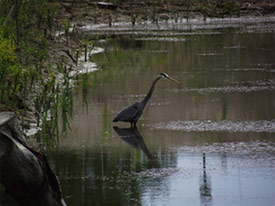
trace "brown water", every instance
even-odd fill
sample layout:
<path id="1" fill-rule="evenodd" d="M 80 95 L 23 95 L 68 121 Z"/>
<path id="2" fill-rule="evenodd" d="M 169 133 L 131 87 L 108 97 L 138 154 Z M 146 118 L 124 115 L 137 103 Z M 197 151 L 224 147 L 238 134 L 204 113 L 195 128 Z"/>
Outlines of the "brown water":
<path id="1" fill-rule="evenodd" d="M 61 138 L 59 147 L 49 152 L 48 159 L 59 177 L 67 205 L 174 205 L 255 205 L 275 206 L 275 40 L 274 23 L 269 23 L 257 30 L 249 29 L 245 32 L 243 28 L 226 28 L 208 29 L 207 31 L 182 33 L 178 36 L 148 36 L 135 39 L 121 38 L 110 46 L 107 53 L 93 56 L 92 60 L 97 63 L 99 70 L 89 74 L 87 101 L 87 106 L 83 102 L 81 83 L 75 88 L 74 111 L 73 118 L 70 123 L 71 129 L 65 137 Z M 111 123 L 117 113 L 130 104 L 140 100 L 145 96 L 154 78 L 162 71 L 181 81 L 179 85 L 161 79 L 157 84 L 156 89 L 138 124 L 138 129 L 129 129 L 129 123 Z"/>

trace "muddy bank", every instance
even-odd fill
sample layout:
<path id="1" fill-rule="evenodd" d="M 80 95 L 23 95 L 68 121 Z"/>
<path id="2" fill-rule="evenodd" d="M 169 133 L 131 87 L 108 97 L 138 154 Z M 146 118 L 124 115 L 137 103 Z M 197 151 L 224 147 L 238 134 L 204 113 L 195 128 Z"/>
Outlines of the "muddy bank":
<path id="1" fill-rule="evenodd" d="M 76 59 L 80 52 L 83 52 L 83 40 L 90 41 L 91 48 L 101 39 L 112 38 L 118 35 L 153 36 L 161 34 L 163 30 L 184 31 L 203 29 L 223 28 L 242 24 L 255 23 L 255 21 L 260 24 L 264 22 L 274 21 L 275 9 L 275 1 L 233 1 L 229 0 L 219 1 L 215 0 L 195 1 L 186 0 L 160 1 L 153 1 L 149 0 L 141 1 L 115 1 L 115 3 L 107 2 L 96 2 L 85 0 L 80 1 L 72 0 L 65 0 L 52 3 L 56 9 L 55 15 L 56 29 L 57 32 L 51 42 L 50 55 L 54 62 L 60 58 L 72 68 L 76 65 Z M 67 34 L 70 36 L 69 42 L 66 36 Z M 66 28 L 69 32 L 66 34 Z M 190 24 L 195 26 L 190 27 Z M 163 35 L 170 35 L 168 33 Z"/>
<path id="2" fill-rule="evenodd" d="M 65 0 L 57 2 L 52 2 L 56 9 L 56 16 L 55 21 L 57 26 L 55 36 L 50 41 L 51 47 L 49 52 L 53 63 L 61 59 L 73 70 L 78 70 L 78 64 L 79 56 L 84 54 L 85 47 L 90 47 L 90 52 L 97 45 L 105 48 L 105 42 L 100 40 L 108 38 L 113 38 L 117 36 L 137 36 L 141 37 L 160 36 L 181 35 L 180 31 L 188 31 L 201 30 L 230 27 L 241 27 L 241 24 L 245 25 L 257 22 L 260 28 L 262 23 L 270 22 L 274 22 L 275 8 L 275 2 L 271 1 L 239 1 L 237 2 L 228 0 L 222 1 L 211 0 L 205 1 L 181 1 L 177 0 L 169 1 L 116 1 L 116 3 L 106 2 L 96 2 L 85 0 L 80 1 L 70 0 Z M 164 32 L 169 30 L 173 32 Z M 247 26 L 242 29 L 247 29 Z"/>
<path id="3" fill-rule="evenodd" d="M 58 6 L 61 19 L 66 19 L 72 21 L 77 21 L 78 23 L 87 22 L 95 24 L 107 23 L 111 26 L 113 23 L 120 22 L 130 22 L 134 24 L 149 20 L 153 22 L 157 22 L 163 20 L 167 20 L 171 19 L 175 21 L 180 21 L 184 18 L 196 18 L 200 17 L 209 18 L 223 18 L 230 17 L 253 16 L 262 16 L 274 14 L 275 8 L 275 1 L 232 1 L 228 0 L 220 1 L 215 0 L 195 1 L 182 0 L 164 1 L 166 0 L 160 1 L 117 1 L 114 4 L 105 2 L 106 3 L 101 2 L 97 3 L 90 1 L 85 1 L 63 0 Z"/>

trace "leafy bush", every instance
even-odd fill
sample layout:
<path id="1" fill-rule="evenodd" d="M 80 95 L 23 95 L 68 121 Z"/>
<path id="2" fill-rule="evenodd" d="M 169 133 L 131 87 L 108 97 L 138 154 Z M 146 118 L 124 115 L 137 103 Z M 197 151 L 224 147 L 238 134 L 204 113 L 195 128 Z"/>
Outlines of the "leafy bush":
<path id="1" fill-rule="evenodd" d="M 0 110 L 10 110 L 15 111 L 22 116 L 25 116 L 27 110 L 33 111 L 37 118 L 37 125 L 42 128 L 41 135 L 43 142 L 48 142 L 50 136 L 52 139 L 58 132 L 58 118 L 61 116 L 63 120 L 63 133 L 68 126 L 67 112 L 71 116 L 72 100 L 72 91 L 70 83 L 69 85 L 68 69 L 58 71 L 68 78 L 64 78 L 64 87 L 56 83 L 56 71 L 49 60 L 48 49 L 49 51 L 49 40 L 53 40 L 55 8 L 46 0 L 1 0 L 0 3 Z M 61 63 L 58 68 L 64 68 Z"/>
<path id="2" fill-rule="evenodd" d="M 16 48 L 12 39 L 3 36 L 3 33 L 0 29 L 0 103 L 9 106 L 18 106 L 15 102 L 20 87 L 24 86 L 24 77 L 23 79 L 24 74 L 23 70 L 15 51 L 17 49 Z"/>

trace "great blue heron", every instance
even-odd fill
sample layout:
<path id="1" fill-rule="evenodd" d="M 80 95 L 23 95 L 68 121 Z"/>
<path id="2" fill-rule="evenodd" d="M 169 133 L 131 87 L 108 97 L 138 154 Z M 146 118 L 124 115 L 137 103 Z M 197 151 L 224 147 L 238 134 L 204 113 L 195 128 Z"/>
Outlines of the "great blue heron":
<path id="1" fill-rule="evenodd" d="M 129 122 L 131 123 L 131 127 L 136 127 L 136 124 L 139 119 L 141 116 L 146 105 L 151 97 L 154 90 L 156 84 L 158 80 L 162 79 L 160 78 L 165 78 L 177 83 L 179 83 L 178 81 L 170 77 L 165 73 L 160 73 L 155 79 L 153 82 L 151 87 L 145 98 L 142 101 L 138 102 L 137 102 L 121 111 L 114 119 L 113 122 L 121 121 L 124 122 Z"/>

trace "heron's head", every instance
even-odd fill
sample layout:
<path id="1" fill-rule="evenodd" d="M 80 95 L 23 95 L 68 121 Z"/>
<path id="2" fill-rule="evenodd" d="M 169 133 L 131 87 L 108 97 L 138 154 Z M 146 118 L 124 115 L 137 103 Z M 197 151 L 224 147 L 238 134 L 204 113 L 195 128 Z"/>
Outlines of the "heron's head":
<path id="1" fill-rule="evenodd" d="M 178 80 L 174 79 L 167 74 L 165 73 L 161 73 L 158 75 L 162 78 L 165 78 L 170 80 L 178 84 L 180 82 Z"/>

